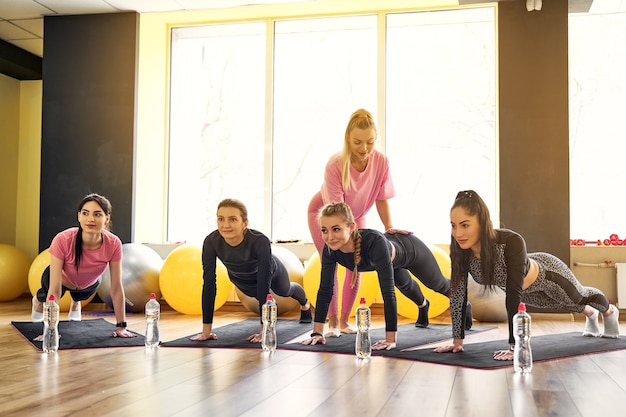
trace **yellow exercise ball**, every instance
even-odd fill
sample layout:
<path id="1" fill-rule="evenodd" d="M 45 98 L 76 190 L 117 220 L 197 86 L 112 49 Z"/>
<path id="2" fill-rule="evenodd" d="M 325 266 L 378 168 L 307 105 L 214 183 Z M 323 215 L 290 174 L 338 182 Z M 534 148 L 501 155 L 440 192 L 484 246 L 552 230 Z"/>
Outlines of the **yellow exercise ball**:
<path id="1" fill-rule="evenodd" d="M 190 315 L 202 315 L 202 291 L 203 283 L 202 248 L 193 244 L 182 244 L 170 252 L 163 263 L 159 276 L 160 289 L 163 297 L 169 306 L 180 313 Z M 231 292 L 233 285 L 230 281 L 225 267 L 218 258 L 216 265 L 216 281 L 217 290 L 214 309 L 216 310 L 223 306 Z"/>
<path id="2" fill-rule="evenodd" d="M 412 274 L 409 275 L 418 283 L 424 295 L 430 302 L 428 318 L 433 318 L 438 316 L 449 309 L 449 298 L 428 288 L 424 285 Z M 397 288 L 395 288 L 397 301 L 398 313 L 404 317 L 416 320 L 418 316 L 418 309 L 415 303 L 402 294 Z M 451 261 L 449 255 L 442 249 L 433 245 L 428 245 L 439 266 L 444 277 L 450 279 L 451 273 Z"/>
<path id="3" fill-rule="evenodd" d="M 320 283 L 321 263 L 318 252 L 315 252 L 310 258 L 306 264 L 304 274 L 303 285 L 308 298 L 314 307 L 316 302 Z M 380 293 L 380 289 L 377 272 L 373 271 L 361 272 L 361 280 L 356 300 L 351 312 L 351 316 L 354 316 L 361 298 L 365 298 L 367 304 L 369 307 Z M 346 269 L 342 265 L 337 265 L 338 288 L 335 289 L 338 293 L 339 310 L 341 311 L 341 303 L 343 287 L 343 280 L 345 279 Z"/>
<path id="4" fill-rule="evenodd" d="M 27 287 L 28 279 L 28 273 L 30 261 L 27 255 L 20 249 L 12 245 L 6 244 L 0 244 L 0 301 L 10 301 L 22 295 Z"/>
<path id="5" fill-rule="evenodd" d="M 272 245 L 272 252 L 281 262 L 285 267 L 288 273 L 290 281 L 303 285 L 304 266 L 298 257 L 291 251 L 281 246 Z M 277 306 L 278 315 L 300 309 L 300 305 L 295 298 L 278 296 L 271 290 L 272 295 L 276 302 Z M 247 296 L 235 286 L 235 291 L 241 303 L 249 310 L 255 313 L 259 314 L 259 305 L 256 298 Z"/>
<path id="6" fill-rule="evenodd" d="M 41 279 L 44 271 L 50 264 L 50 257 L 49 248 L 41 252 L 33 261 L 30 265 L 30 268 L 28 274 L 28 284 L 31 295 L 35 295 L 37 291 L 41 288 Z M 69 311 L 71 304 L 71 295 L 68 290 L 61 298 L 58 302 L 61 311 L 65 312 Z M 97 292 L 94 292 L 88 299 L 81 301 L 81 307 L 85 306 L 91 302 L 95 296 Z"/>

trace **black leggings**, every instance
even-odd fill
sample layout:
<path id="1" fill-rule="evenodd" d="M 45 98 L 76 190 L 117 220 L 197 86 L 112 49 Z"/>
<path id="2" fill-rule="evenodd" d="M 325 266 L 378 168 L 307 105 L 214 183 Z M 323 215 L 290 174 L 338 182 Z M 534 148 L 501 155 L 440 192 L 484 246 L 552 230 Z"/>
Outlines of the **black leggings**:
<path id="1" fill-rule="evenodd" d="M 72 300 L 76 302 L 86 300 L 96 292 L 101 283 L 102 277 L 99 277 L 97 282 L 86 288 L 78 290 L 72 289 L 62 286 L 62 291 L 59 300 L 64 295 L 66 291 L 70 292 Z M 50 267 L 48 266 L 42 274 L 41 283 L 41 288 L 36 293 L 37 300 L 43 303 L 46 301 L 50 283 Z"/>
<path id="2" fill-rule="evenodd" d="M 395 247 L 395 256 L 393 261 L 394 271 L 394 283 L 400 292 L 419 306 L 423 304 L 425 298 L 418 283 L 412 278 L 409 272 L 419 280 L 427 287 L 449 298 L 450 288 L 450 280 L 444 277 L 438 264 L 431 250 L 416 236 L 412 234 L 385 234 Z"/>
<path id="3" fill-rule="evenodd" d="M 291 297 L 298 301 L 301 306 L 306 305 L 307 299 L 304 289 L 300 284 L 290 281 L 289 273 L 283 263 L 276 259 L 276 269 L 273 274 L 270 281 L 270 289 L 277 295 L 283 297 Z M 257 289 L 256 282 L 243 282 L 229 275 L 231 281 L 240 291 L 249 297 L 257 298 Z M 265 302 L 265 299 L 259 300 L 261 306 Z"/>
<path id="4" fill-rule="evenodd" d="M 275 257 L 276 269 L 273 274 L 270 281 L 270 289 L 277 295 L 283 297 L 290 297 L 296 300 L 302 306 L 306 306 L 307 298 L 304 288 L 298 283 L 290 281 L 289 273 L 283 263 Z M 257 298 L 257 289 L 256 282 L 243 282 L 235 278 L 229 274 L 229 278 L 238 289 L 247 296 L 253 298 Z M 259 311 L 262 311 L 262 306 L 265 302 L 265 298 L 259 301 Z M 208 311 L 208 307 L 203 306 L 203 311 Z M 204 296 L 203 301 L 204 304 Z"/>
<path id="5" fill-rule="evenodd" d="M 277 261 L 277 270 L 270 283 L 271 290 L 277 295 L 283 297 L 291 297 L 298 301 L 301 306 L 306 305 L 307 299 L 304 288 L 299 284 L 295 282 L 291 282 L 288 272 L 282 262 Z"/>

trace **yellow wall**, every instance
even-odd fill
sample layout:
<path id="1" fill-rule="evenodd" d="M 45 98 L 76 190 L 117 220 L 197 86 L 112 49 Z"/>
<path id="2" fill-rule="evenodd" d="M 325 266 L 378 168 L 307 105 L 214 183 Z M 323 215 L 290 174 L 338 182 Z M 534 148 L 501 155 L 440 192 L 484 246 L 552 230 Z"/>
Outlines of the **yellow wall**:
<path id="1" fill-rule="evenodd" d="M 1 147 L 0 160 L 0 243 L 15 245 L 16 230 L 15 226 L 16 206 L 18 157 L 19 113 L 20 82 L 7 76 L 0 74 L 0 143 Z"/>
<path id="2" fill-rule="evenodd" d="M 20 86 L 20 102 L 19 133 L 16 211 L 16 230 L 15 245 L 20 248 L 33 260 L 38 254 L 39 236 L 40 180 L 41 152 L 42 95 L 42 81 L 21 81 Z"/>
<path id="3" fill-rule="evenodd" d="M 32 259 L 38 254 L 39 222 L 40 145 L 41 139 L 42 81 L 20 81 L 0 74 L 0 142 L 1 146 L 0 161 L 1 194 L 0 203 L 0 243 L 15 245 L 22 250 Z"/>

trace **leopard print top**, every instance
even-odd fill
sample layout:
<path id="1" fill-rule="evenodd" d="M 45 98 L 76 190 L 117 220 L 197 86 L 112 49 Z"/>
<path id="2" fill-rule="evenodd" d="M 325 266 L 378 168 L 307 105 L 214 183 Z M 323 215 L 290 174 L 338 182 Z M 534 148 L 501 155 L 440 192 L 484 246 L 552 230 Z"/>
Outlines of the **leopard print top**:
<path id="1" fill-rule="evenodd" d="M 523 280 L 530 268 L 530 260 L 527 253 L 525 241 L 522 236 L 515 232 L 507 229 L 496 229 L 496 242 L 494 248 L 495 253 L 494 284 L 506 292 L 506 307 L 509 320 L 509 339 L 513 341 L 512 318 L 517 311 L 521 296 Z M 464 339 L 465 307 L 467 300 L 467 277 L 451 292 L 450 303 L 454 338 Z M 480 259 L 472 256 L 470 260 L 469 270 L 472 277 L 479 284 L 485 284 Z"/>

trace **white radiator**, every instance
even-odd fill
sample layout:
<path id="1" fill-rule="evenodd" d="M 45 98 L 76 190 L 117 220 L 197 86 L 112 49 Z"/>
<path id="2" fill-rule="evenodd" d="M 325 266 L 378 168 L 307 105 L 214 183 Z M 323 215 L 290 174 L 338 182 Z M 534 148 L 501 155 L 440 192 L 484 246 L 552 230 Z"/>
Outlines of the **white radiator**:
<path id="1" fill-rule="evenodd" d="M 616 263 L 617 277 L 617 304 L 620 309 L 626 309 L 626 263 Z"/>

